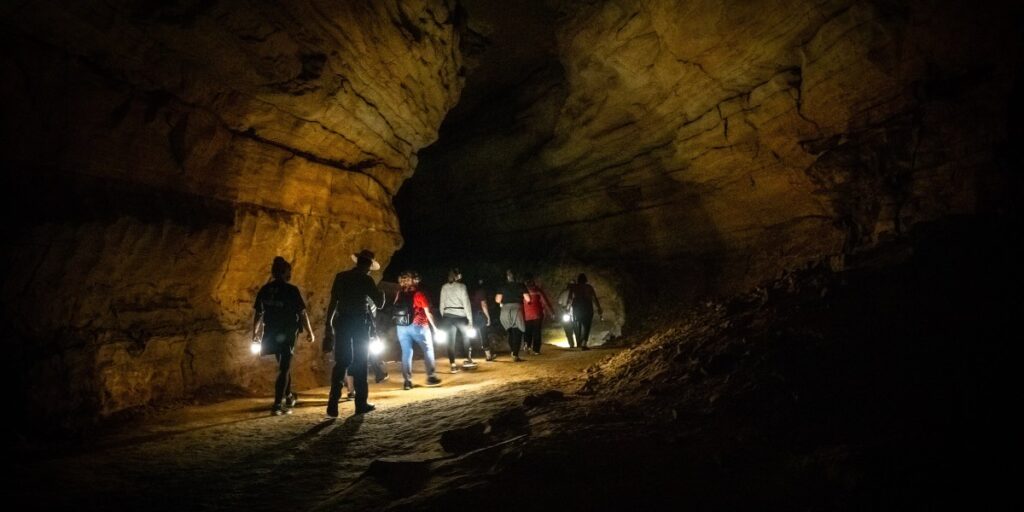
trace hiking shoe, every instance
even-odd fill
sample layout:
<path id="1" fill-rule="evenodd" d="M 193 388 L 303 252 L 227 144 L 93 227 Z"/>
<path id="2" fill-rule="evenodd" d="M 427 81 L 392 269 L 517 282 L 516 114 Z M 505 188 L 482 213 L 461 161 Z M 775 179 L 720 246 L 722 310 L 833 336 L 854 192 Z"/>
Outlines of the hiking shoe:
<path id="1" fill-rule="evenodd" d="M 339 412 L 337 404 L 330 404 L 327 406 L 326 415 L 329 418 L 336 418 L 339 416 Z"/>
<path id="2" fill-rule="evenodd" d="M 378 379 L 375 379 L 375 383 L 379 383 L 384 382 L 389 380 L 390 376 L 389 374 L 385 374 L 384 376 Z"/>
<path id="3" fill-rule="evenodd" d="M 518 355 L 513 355 L 513 362 L 521 362 L 525 360 Z"/>
<path id="4" fill-rule="evenodd" d="M 489 351 L 485 351 L 485 360 L 488 362 L 492 362 L 496 359 L 496 355 L 493 353 Z"/>
<path id="5" fill-rule="evenodd" d="M 271 411 L 271 415 L 275 416 L 279 416 L 285 414 L 286 414 L 281 404 L 277 403 L 279 404 L 274 404 Z"/>
<path id="6" fill-rule="evenodd" d="M 411 390 L 413 387 L 413 385 L 411 381 L 405 380 L 403 386 L 403 390 Z"/>
<path id="7" fill-rule="evenodd" d="M 289 394 L 285 401 L 285 405 L 289 408 L 293 408 L 298 402 L 297 396 L 294 394 Z"/>
<path id="8" fill-rule="evenodd" d="M 438 377 L 434 376 L 429 376 L 431 377 L 428 377 L 426 382 L 428 386 L 436 386 L 440 385 L 442 381 Z"/>
<path id="9" fill-rule="evenodd" d="M 364 414 L 372 411 L 376 409 L 375 405 L 373 404 L 368 403 L 363 407 L 357 407 L 355 411 L 355 414 Z"/>
<path id="10" fill-rule="evenodd" d="M 459 368 L 458 368 L 457 364 L 451 364 L 450 369 L 450 373 L 455 374 L 459 372 Z"/>
<path id="11" fill-rule="evenodd" d="M 464 370 L 467 369 L 472 369 L 477 367 L 478 366 L 475 362 L 471 360 L 468 360 L 463 363 L 462 367 Z"/>

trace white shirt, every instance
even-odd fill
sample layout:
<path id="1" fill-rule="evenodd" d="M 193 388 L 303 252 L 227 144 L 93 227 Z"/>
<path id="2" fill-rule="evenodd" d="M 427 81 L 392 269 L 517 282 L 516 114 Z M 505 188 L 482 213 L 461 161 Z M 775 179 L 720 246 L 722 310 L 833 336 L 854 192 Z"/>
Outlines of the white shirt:
<path id="1" fill-rule="evenodd" d="M 443 284 L 440 294 L 439 308 L 442 315 L 462 317 L 469 319 L 469 324 L 472 325 L 471 305 L 465 284 L 458 282 Z"/>

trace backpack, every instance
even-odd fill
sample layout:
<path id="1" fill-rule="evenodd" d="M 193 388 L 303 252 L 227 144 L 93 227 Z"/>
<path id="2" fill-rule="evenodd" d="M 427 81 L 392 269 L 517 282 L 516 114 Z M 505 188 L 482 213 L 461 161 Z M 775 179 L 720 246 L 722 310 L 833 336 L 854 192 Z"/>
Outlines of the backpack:
<path id="1" fill-rule="evenodd" d="M 400 291 L 397 296 L 392 311 L 392 318 L 396 326 L 406 326 L 411 325 L 413 313 L 413 298 L 411 294 L 404 291 Z"/>

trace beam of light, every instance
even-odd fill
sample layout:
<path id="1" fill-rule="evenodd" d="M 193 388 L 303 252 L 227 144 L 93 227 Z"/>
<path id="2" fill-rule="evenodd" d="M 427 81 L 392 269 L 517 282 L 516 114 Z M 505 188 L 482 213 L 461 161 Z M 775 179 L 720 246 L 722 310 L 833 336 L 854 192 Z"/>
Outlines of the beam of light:
<path id="1" fill-rule="evenodd" d="M 253 341 L 250 345 L 250 352 L 254 355 L 259 355 L 261 351 L 261 343 L 258 341 Z"/>
<path id="2" fill-rule="evenodd" d="M 384 344 L 379 337 L 374 336 L 370 339 L 369 346 L 369 351 L 371 355 L 380 355 L 384 350 Z"/>
<path id="3" fill-rule="evenodd" d="M 447 342 L 447 338 L 448 336 L 446 332 L 441 330 L 435 332 L 434 340 L 439 344 L 443 344 Z"/>

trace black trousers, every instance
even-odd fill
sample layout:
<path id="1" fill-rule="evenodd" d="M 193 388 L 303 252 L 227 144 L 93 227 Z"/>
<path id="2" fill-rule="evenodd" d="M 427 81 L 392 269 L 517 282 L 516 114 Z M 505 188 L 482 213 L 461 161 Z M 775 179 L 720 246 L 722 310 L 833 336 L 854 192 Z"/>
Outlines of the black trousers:
<path id="1" fill-rule="evenodd" d="M 523 331 L 521 331 L 517 328 L 511 328 L 507 330 L 508 338 L 508 342 L 512 356 L 518 356 L 521 346 L 523 334 Z"/>
<path id="2" fill-rule="evenodd" d="M 580 347 L 587 347 L 594 314 L 593 306 L 589 304 L 573 304 L 574 332 L 576 340 Z"/>
<path id="3" fill-rule="evenodd" d="M 465 335 L 465 330 L 469 323 L 468 318 L 451 315 L 442 315 L 443 326 L 448 335 L 447 348 L 448 356 L 450 364 L 454 364 L 457 357 L 458 342 L 462 343 L 467 354 L 470 354 L 470 341 Z"/>
<path id="4" fill-rule="evenodd" d="M 291 395 L 290 365 L 293 357 L 291 350 L 286 350 L 274 355 L 279 365 L 278 375 L 275 384 L 275 398 L 274 402 L 277 406 L 282 403 L 283 399 Z"/>
<path id="5" fill-rule="evenodd" d="M 524 342 L 526 346 L 536 353 L 540 353 L 541 345 L 541 338 L 543 318 L 543 317 L 533 320 L 528 320 L 525 322 L 526 326 L 526 330 L 524 334 Z"/>
<path id="6" fill-rule="evenodd" d="M 479 340 L 479 347 L 483 350 L 491 350 L 491 345 L 489 335 L 489 327 L 487 324 L 487 319 L 483 313 L 479 311 L 474 313 L 474 325 L 477 330 L 477 337 Z"/>
<path id="7" fill-rule="evenodd" d="M 562 325 L 569 347 L 571 348 L 575 347 L 576 343 L 575 342 L 574 323 L 570 321 L 569 322 L 563 321 Z"/>
<path id="8" fill-rule="evenodd" d="M 368 361 L 370 327 L 365 314 L 358 315 L 340 315 L 335 317 L 335 343 L 334 347 L 335 365 L 332 370 L 331 387 L 328 399 L 328 409 L 336 408 L 340 398 L 346 372 L 353 377 L 356 409 L 366 407 L 368 396 L 367 367 Z"/>

